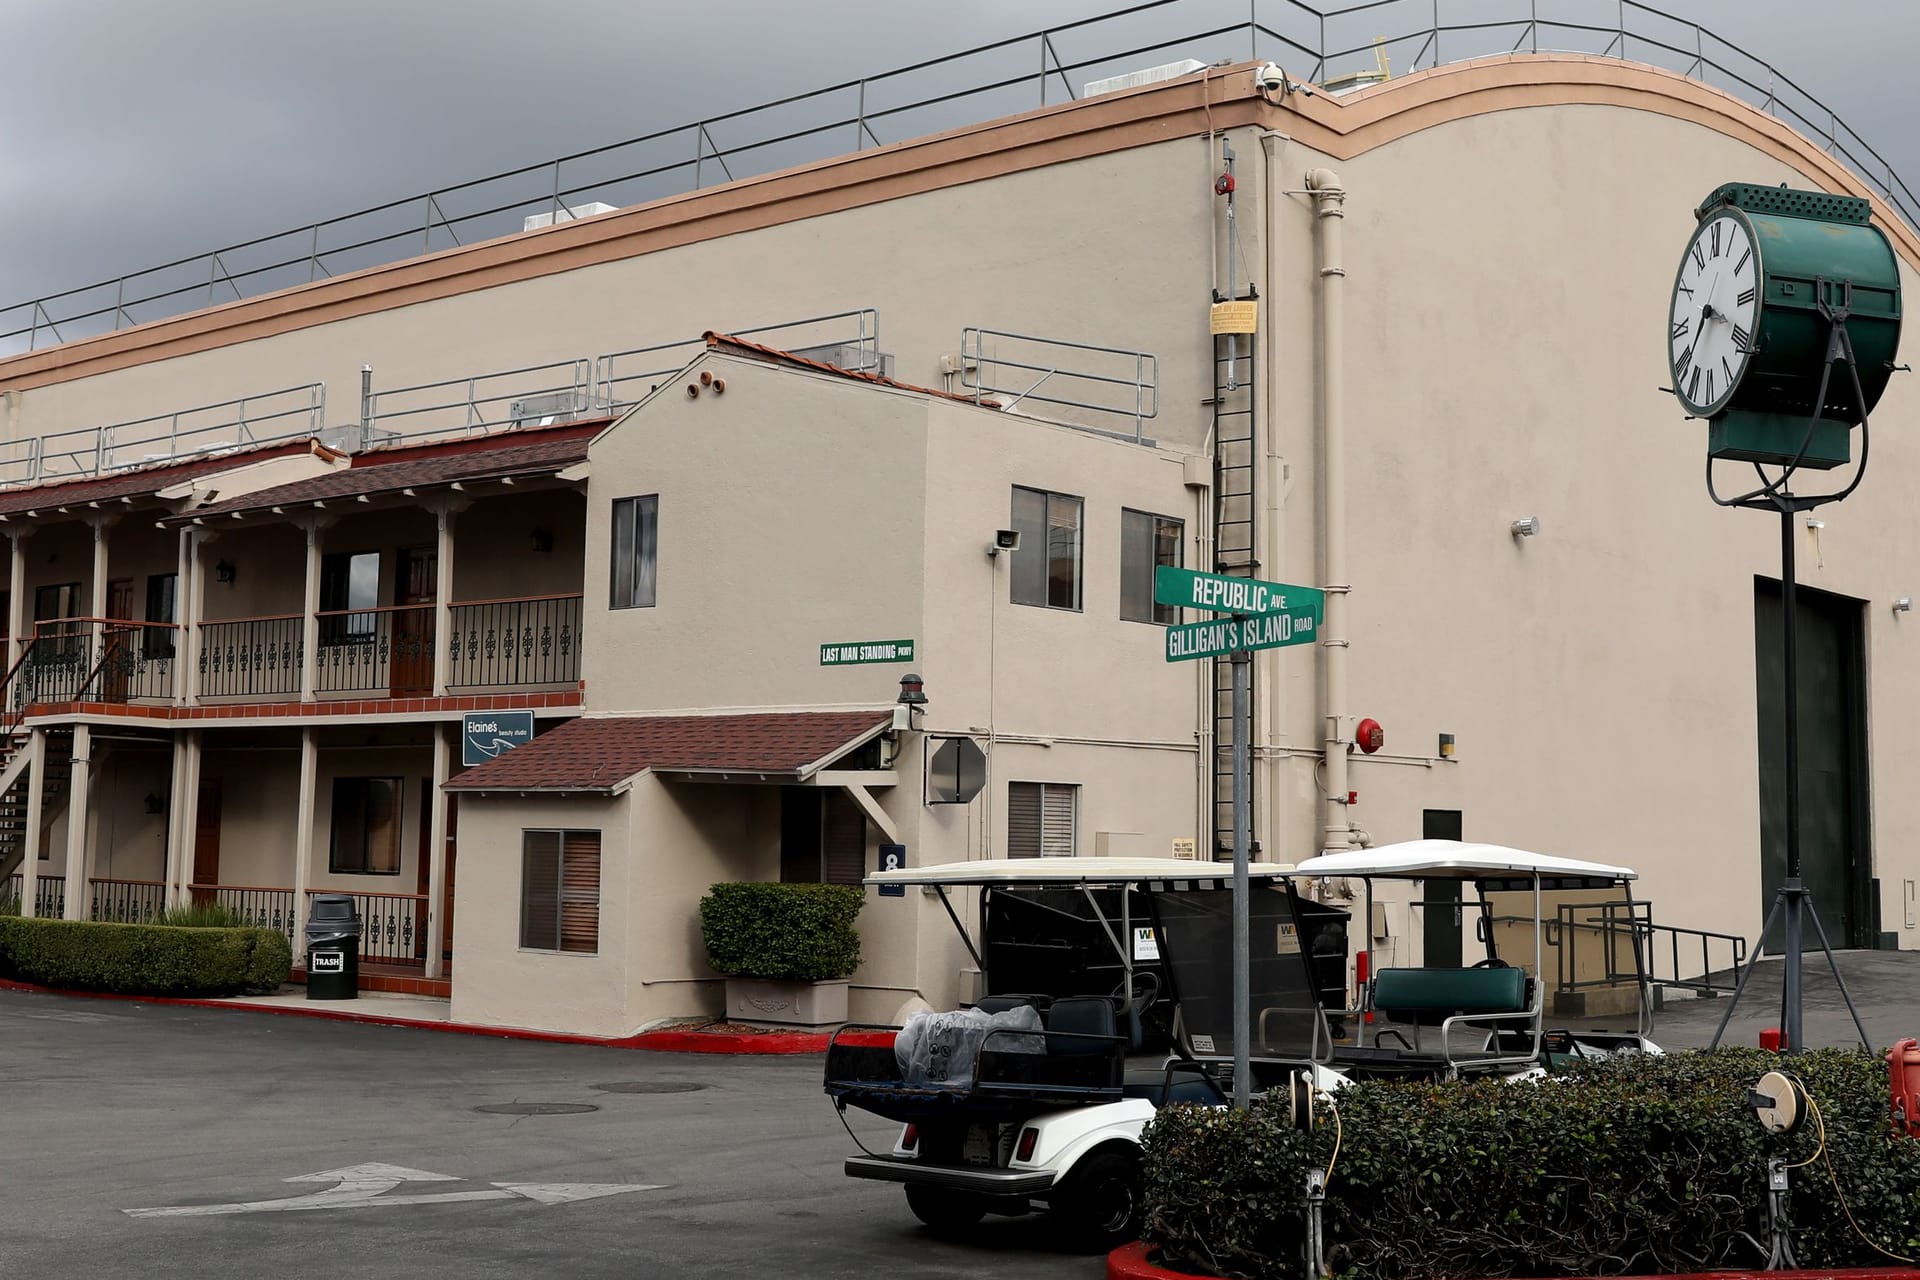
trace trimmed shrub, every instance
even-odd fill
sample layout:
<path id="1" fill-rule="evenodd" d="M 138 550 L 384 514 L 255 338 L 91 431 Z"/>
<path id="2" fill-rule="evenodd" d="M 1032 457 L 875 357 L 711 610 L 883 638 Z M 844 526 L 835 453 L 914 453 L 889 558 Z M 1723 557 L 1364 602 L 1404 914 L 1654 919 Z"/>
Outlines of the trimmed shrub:
<path id="1" fill-rule="evenodd" d="M 1339 1091 L 1340 1145 L 1328 1191 L 1324 1228 L 1331 1266 L 1351 1280 L 1423 1280 L 1440 1277 L 1595 1275 L 1753 1268 L 1766 1257 L 1766 1159 L 1773 1154 L 1811 1163 L 1791 1173 L 1794 1250 L 1804 1267 L 1887 1265 L 1848 1222 L 1891 1253 L 1920 1257 L 1920 1140 L 1893 1137 L 1889 1123 L 1884 1058 L 1862 1051 L 1823 1050 L 1786 1060 L 1756 1049 L 1727 1049 L 1581 1064 L 1565 1075 L 1543 1080 L 1454 1082 L 1434 1085 L 1363 1082 Z M 1243 1113 L 1176 1106 L 1162 1111 L 1145 1133 L 1146 1237 L 1174 1269 L 1265 1280 L 1301 1274 L 1306 1170 L 1334 1159 L 1335 1127 L 1325 1123 L 1309 1136 L 1291 1129 L 1284 1101 Z M 1825 1154 L 1814 1122 L 1788 1140 L 1764 1135 L 1746 1099 L 1762 1072 L 1784 1067 L 1802 1079 L 1823 1111 Z"/>
<path id="2" fill-rule="evenodd" d="M 277 931 L 255 928 L 185 928 L 154 925 L 16 918 L 0 918 L 0 976 L 62 989 L 162 996 L 212 996 L 271 992 L 287 979 L 292 960 L 289 941 Z"/>
<path id="3" fill-rule="evenodd" d="M 230 907 L 217 903 L 194 903 L 165 908 L 150 923 L 173 927 L 206 928 L 247 928 L 248 922 L 241 914 Z"/>
<path id="4" fill-rule="evenodd" d="M 860 964 L 860 937 L 853 924 L 866 899 L 859 887 L 826 884 L 750 882 L 714 884 L 699 906 L 703 940 L 713 969 L 727 977 L 803 981 L 839 980 L 849 977 Z"/>

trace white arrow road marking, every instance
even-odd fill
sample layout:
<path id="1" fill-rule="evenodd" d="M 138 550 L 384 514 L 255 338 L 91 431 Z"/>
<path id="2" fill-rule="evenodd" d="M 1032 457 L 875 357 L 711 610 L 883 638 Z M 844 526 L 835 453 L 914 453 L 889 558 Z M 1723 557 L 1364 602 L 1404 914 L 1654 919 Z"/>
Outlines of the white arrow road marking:
<path id="1" fill-rule="evenodd" d="M 537 1184 L 493 1183 L 493 1189 L 400 1195 L 386 1194 L 406 1182 L 460 1181 L 459 1177 L 379 1163 L 372 1163 L 286 1178 L 289 1183 L 332 1182 L 337 1184 L 322 1191 L 266 1201 L 127 1209 L 122 1212 L 137 1218 L 215 1216 L 247 1213 L 369 1208 L 385 1206 L 524 1199 L 548 1206 L 660 1188 L 665 1184 Z"/>

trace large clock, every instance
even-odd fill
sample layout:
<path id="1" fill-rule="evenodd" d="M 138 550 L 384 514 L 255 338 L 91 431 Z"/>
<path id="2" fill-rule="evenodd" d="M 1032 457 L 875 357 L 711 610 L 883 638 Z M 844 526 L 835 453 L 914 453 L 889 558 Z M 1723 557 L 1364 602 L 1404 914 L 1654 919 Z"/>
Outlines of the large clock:
<path id="1" fill-rule="evenodd" d="M 1741 210 L 1724 206 L 1701 221 L 1684 254 L 1675 281 L 1669 328 L 1670 364 L 1675 392 L 1692 415 L 1710 418 L 1727 404 L 1748 371 L 1760 307 L 1759 287 L 1761 264 L 1752 225 Z"/>
<path id="2" fill-rule="evenodd" d="M 1851 428 L 1862 422 L 1885 388 L 1896 358 L 1901 316 L 1899 267 L 1890 241 L 1872 222 L 1868 200 L 1820 192 L 1735 183 L 1717 188 L 1695 211 L 1697 221 L 1675 275 L 1667 322 L 1671 387 L 1690 416 L 1708 419 L 1710 458 L 1830 469 L 1849 461 Z M 1848 343 L 1834 344 L 1835 322 L 1844 322 Z"/>

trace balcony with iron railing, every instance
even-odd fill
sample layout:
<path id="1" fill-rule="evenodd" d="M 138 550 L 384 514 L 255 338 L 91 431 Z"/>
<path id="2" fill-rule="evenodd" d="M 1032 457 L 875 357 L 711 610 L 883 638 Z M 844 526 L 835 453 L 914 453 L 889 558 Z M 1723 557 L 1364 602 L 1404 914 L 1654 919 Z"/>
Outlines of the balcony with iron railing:
<path id="1" fill-rule="evenodd" d="M 445 687 L 449 693 L 561 690 L 576 687 L 581 671 L 583 597 L 579 592 L 452 602 L 447 608 L 448 635 L 440 639 L 439 608 L 432 603 L 317 612 L 313 632 L 317 640 L 311 673 L 306 672 L 306 618 L 299 614 L 202 621 L 196 660 L 199 699 L 206 701 L 286 701 L 302 698 L 307 680 L 317 698 L 422 697 L 435 692 L 437 662 L 444 658 Z"/>

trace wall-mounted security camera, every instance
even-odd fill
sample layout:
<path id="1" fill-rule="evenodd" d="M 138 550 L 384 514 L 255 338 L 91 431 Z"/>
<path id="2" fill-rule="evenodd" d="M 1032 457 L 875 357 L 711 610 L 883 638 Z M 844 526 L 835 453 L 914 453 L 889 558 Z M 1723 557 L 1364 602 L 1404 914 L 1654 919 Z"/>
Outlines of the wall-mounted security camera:
<path id="1" fill-rule="evenodd" d="M 1256 82 L 1261 89 L 1271 91 L 1282 91 L 1290 89 L 1290 83 L 1284 70 L 1276 63 L 1270 61 L 1261 66 L 1256 73 Z"/>
<path id="2" fill-rule="evenodd" d="M 989 556 L 996 556 L 1003 552 L 1010 553 L 1015 552 L 1020 548 L 1021 536 L 1018 530 L 1006 529 L 996 530 L 994 543 L 988 549 Z"/>

